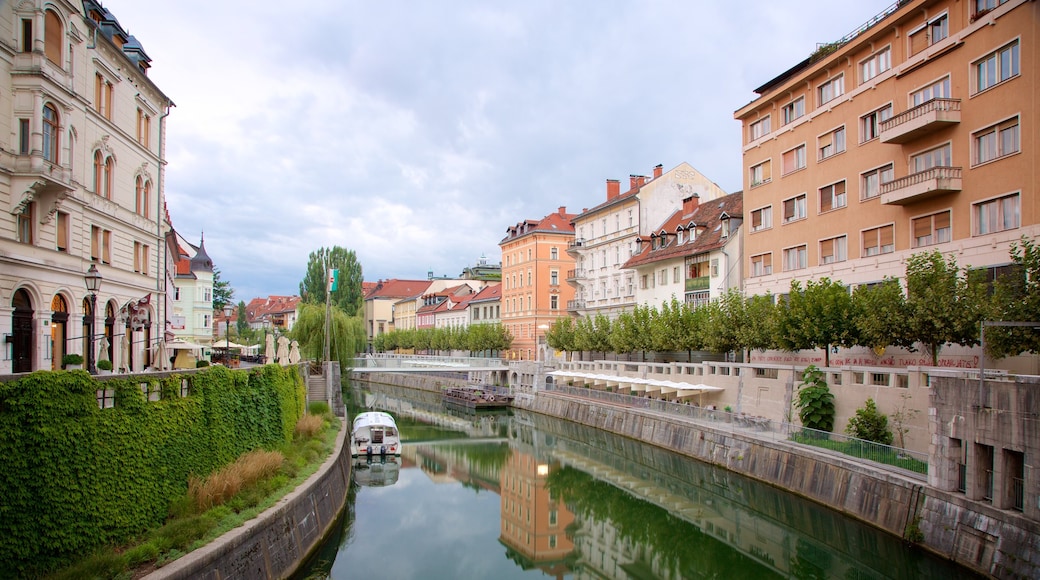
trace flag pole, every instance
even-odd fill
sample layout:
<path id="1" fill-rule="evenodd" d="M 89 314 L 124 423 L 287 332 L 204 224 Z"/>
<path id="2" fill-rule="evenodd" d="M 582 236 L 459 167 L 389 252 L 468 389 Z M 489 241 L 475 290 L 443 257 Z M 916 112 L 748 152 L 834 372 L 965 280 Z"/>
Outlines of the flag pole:
<path id="1" fill-rule="evenodd" d="M 324 361 L 330 361 L 330 342 L 331 334 L 330 330 L 331 308 L 331 293 L 337 289 L 338 269 L 327 269 L 327 284 L 325 312 L 324 341 Z"/>

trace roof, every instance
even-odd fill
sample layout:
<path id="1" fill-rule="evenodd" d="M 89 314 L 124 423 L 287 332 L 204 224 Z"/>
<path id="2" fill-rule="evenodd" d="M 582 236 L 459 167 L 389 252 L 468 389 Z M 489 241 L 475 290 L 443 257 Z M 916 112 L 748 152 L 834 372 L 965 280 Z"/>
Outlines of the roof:
<path id="1" fill-rule="evenodd" d="M 470 303 L 497 301 L 501 300 L 502 284 L 493 284 L 482 289 L 470 299 Z"/>
<path id="2" fill-rule="evenodd" d="M 282 314 L 295 311 L 302 299 L 298 296 L 283 296 L 273 295 L 265 298 L 254 298 L 247 304 L 245 309 L 246 319 L 250 322 L 254 322 L 275 314 Z"/>
<path id="3" fill-rule="evenodd" d="M 737 192 L 723 197 L 701 203 L 691 211 L 678 209 L 658 227 L 653 230 L 652 237 L 658 237 L 664 234 L 671 239 L 663 248 L 654 249 L 652 244 L 644 244 L 640 252 L 629 259 L 621 268 L 635 268 L 642 265 L 679 257 L 691 256 L 711 251 L 723 247 L 737 232 L 731 231 L 729 237 L 722 237 L 721 221 L 724 215 L 730 218 L 742 219 L 742 192 Z M 697 228 L 698 233 L 692 241 L 686 235 L 684 243 L 677 243 L 676 232 L 681 231 L 689 231 L 693 228 Z"/>
<path id="4" fill-rule="evenodd" d="M 394 299 L 405 298 L 418 295 L 424 292 L 432 283 L 428 280 L 412 280 L 391 279 L 387 280 L 381 280 L 377 282 L 375 287 L 365 296 L 365 300 L 382 299 Z"/>
<path id="5" fill-rule="evenodd" d="M 560 207 L 557 212 L 549 214 L 540 220 L 526 220 L 507 228 L 507 235 L 499 243 L 500 245 L 508 241 L 520 238 L 535 233 L 549 233 L 565 235 L 573 235 L 574 229 L 572 221 L 576 214 L 566 213 L 566 207 Z"/>

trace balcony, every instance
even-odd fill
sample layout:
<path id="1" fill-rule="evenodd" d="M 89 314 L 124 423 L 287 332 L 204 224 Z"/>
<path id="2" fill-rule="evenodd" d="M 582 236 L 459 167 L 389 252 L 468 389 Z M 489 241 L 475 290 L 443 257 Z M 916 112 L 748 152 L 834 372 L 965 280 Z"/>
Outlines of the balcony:
<path id="1" fill-rule="evenodd" d="M 938 166 L 891 181 L 880 185 L 881 203 L 891 205 L 904 205 L 916 202 L 937 195 L 962 191 L 962 168 Z"/>
<path id="2" fill-rule="evenodd" d="M 699 277 L 686 279 L 685 284 L 685 291 L 688 292 L 708 290 L 710 285 L 710 276 L 703 276 Z"/>
<path id="3" fill-rule="evenodd" d="M 908 110 L 890 119 L 884 121 L 879 125 L 880 135 L 880 141 L 885 143 L 904 144 L 952 125 L 960 122 L 961 101 L 957 99 L 950 99 L 936 98 Z"/>
<path id="4" fill-rule="evenodd" d="M 580 251 L 585 247 L 586 241 L 581 238 L 577 238 L 568 243 L 568 246 L 566 250 L 568 254 L 573 256 L 580 254 Z"/>
<path id="5" fill-rule="evenodd" d="M 568 312 L 575 312 L 583 310 L 586 308 L 586 304 L 585 300 L 569 300 L 567 303 L 567 308 Z"/>
<path id="6" fill-rule="evenodd" d="M 575 269 L 567 271 L 566 280 L 569 282 L 573 282 L 585 279 L 587 276 L 585 270 L 581 269 Z"/>

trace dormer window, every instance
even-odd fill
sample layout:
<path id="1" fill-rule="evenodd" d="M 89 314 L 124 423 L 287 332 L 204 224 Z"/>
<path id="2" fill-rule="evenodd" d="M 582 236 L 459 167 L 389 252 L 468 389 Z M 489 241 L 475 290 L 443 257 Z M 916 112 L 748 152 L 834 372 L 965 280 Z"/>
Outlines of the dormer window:
<path id="1" fill-rule="evenodd" d="M 679 228 L 676 233 L 677 242 L 678 244 L 682 244 L 684 242 L 684 238 L 683 229 Z"/>

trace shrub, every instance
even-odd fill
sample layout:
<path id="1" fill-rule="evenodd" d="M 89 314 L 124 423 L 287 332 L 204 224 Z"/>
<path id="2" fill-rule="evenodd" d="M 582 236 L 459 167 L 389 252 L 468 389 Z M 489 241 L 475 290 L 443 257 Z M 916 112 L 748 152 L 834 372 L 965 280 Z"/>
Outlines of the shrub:
<path id="1" fill-rule="evenodd" d="M 105 359 L 97 361 L 97 368 L 101 370 L 110 371 L 113 369 L 113 364 L 110 360 Z"/>
<path id="2" fill-rule="evenodd" d="M 284 461 L 284 457 L 280 452 L 258 450 L 244 454 L 235 462 L 215 472 L 204 480 L 194 477 L 190 478 L 188 494 L 193 500 L 199 514 L 212 507 L 223 504 L 244 488 L 278 472 Z"/>
<path id="3" fill-rule="evenodd" d="M 321 415 L 309 414 L 300 418 L 297 423 L 295 429 L 295 433 L 298 438 L 313 438 L 322 430 L 324 423 L 324 419 Z"/>
<path id="4" fill-rule="evenodd" d="M 879 412 L 873 399 L 868 398 L 863 408 L 857 409 L 855 416 L 851 417 L 845 430 L 846 434 L 861 439 L 890 446 L 894 437 L 888 426 L 888 420 L 887 416 Z"/>
<path id="5" fill-rule="evenodd" d="M 330 413 L 331 411 L 328 403 L 324 401 L 315 401 L 308 404 L 308 413 L 315 415 L 322 415 Z"/>
<path id="6" fill-rule="evenodd" d="M 196 368 L 210 367 L 210 362 L 206 360 L 200 360 L 196 362 Z"/>
<path id="7" fill-rule="evenodd" d="M 800 385 L 796 395 L 795 405 L 799 411 L 799 417 L 804 427 L 829 432 L 833 430 L 835 413 L 834 398 L 827 385 L 822 371 L 814 365 L 809 365 L 803 373 L 803 381 Z"/>
<path id="8" fill-rule="evenodd" d="M 83 364 L 84 360 L 82 356 L 83 355 L 71 353 L 73 354 L 67 354 L 62 357 L 61 364 L 62 368 L 65 368 L 70 365 L 79 365 Z"/>

